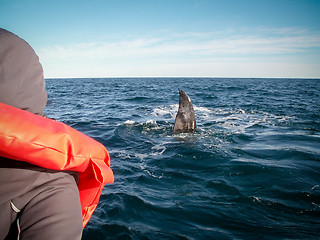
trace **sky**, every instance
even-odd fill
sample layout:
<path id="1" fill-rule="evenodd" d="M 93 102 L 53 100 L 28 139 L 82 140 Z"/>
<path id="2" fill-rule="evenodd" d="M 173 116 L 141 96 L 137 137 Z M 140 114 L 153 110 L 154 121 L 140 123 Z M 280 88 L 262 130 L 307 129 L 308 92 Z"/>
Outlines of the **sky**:
<path id="1" fill-rule="evenodd" d="M 45 78 L 96 77 L 210 77 L 320 78 L 320 0 L 93 0 L 89 1 L 73 0 L 0 0 L 0 26 L 16 34 L 28 42 L 36 52 L 44 69 Z"/>

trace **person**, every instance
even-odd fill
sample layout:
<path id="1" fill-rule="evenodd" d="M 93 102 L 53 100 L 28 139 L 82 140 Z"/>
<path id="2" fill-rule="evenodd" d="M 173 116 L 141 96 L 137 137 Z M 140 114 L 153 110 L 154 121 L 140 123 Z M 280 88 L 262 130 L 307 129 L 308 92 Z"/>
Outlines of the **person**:
<path id="1" fill-rule="evenodd" d="M 104 146 L 91 138 L 60 122 L 45 117 L 43 112 L 47 101 L 47 97 L 42 66 L 37 55 L 28 43 L 16 35 L 0 27 L 0 239 L 44 239 L 48 240 L 53 239 L 66 240 L 81 239 L 83 229 L 89 220 L 98 203 L 103 186 L 114 181 L 112 171 L 110 167 L 110 157 Z"/>

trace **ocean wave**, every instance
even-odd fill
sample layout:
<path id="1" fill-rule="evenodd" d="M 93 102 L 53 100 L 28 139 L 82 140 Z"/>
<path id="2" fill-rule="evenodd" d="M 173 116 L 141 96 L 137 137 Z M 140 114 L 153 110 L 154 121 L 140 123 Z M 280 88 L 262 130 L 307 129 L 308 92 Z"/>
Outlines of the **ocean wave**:
<path id="1" fill-rule="evenodd" d="M 111 79 L 48 81 L 49 96 L 48 115 L 63 121 L 98 140 L 106 146 L 111 156 L 111 167 L 114 171 L 115 183 L 104 187 L 98 207 L 84 231 L 84 239 L 277 239 L 316 239 L 320 236 L 318 231 L 320 206 L 319 167 L 320 156 L 319 133 L 319 81 L 304 80 L 266 79 L 137 79 Z M 193 133 L 174 133 L 173 128 L 179 100 L 178 89 L 185 89 L 193 101 L 197 124 L 197 131 Z"/>

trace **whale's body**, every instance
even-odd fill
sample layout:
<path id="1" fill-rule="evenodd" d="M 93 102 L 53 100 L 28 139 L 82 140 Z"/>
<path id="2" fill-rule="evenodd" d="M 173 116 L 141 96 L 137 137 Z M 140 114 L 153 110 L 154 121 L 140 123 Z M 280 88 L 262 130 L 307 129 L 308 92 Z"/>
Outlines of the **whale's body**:
<path id="1" fill-rule="evenodd" d="M 196 129 L 196 122 L 195 115 L 192 103 L 189 97 L 185 91 L 181 90 L 180 91 L 180 95 L 179 108 L 176 117 L 174 127 L 174 129 L 173 129 L 175 133 L 181 133 L 194 132 Z"/>

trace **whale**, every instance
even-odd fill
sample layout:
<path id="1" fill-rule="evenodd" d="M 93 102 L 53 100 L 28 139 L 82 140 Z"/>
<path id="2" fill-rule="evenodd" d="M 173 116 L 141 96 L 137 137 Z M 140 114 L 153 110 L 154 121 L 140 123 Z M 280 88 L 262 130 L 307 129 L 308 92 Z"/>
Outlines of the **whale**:
<path id="1" fill-rule="evenodd" d="M 174 133 L 188 133 L 195 132 L 196 130 L 196 119 L 192 103 L 190 98 L 187 93 L 183 90 L 179 90 L 180 99 L 179 100 L 179 106 L 177 114 L 175 120 L 174 127 L 173 129 Z"/>

